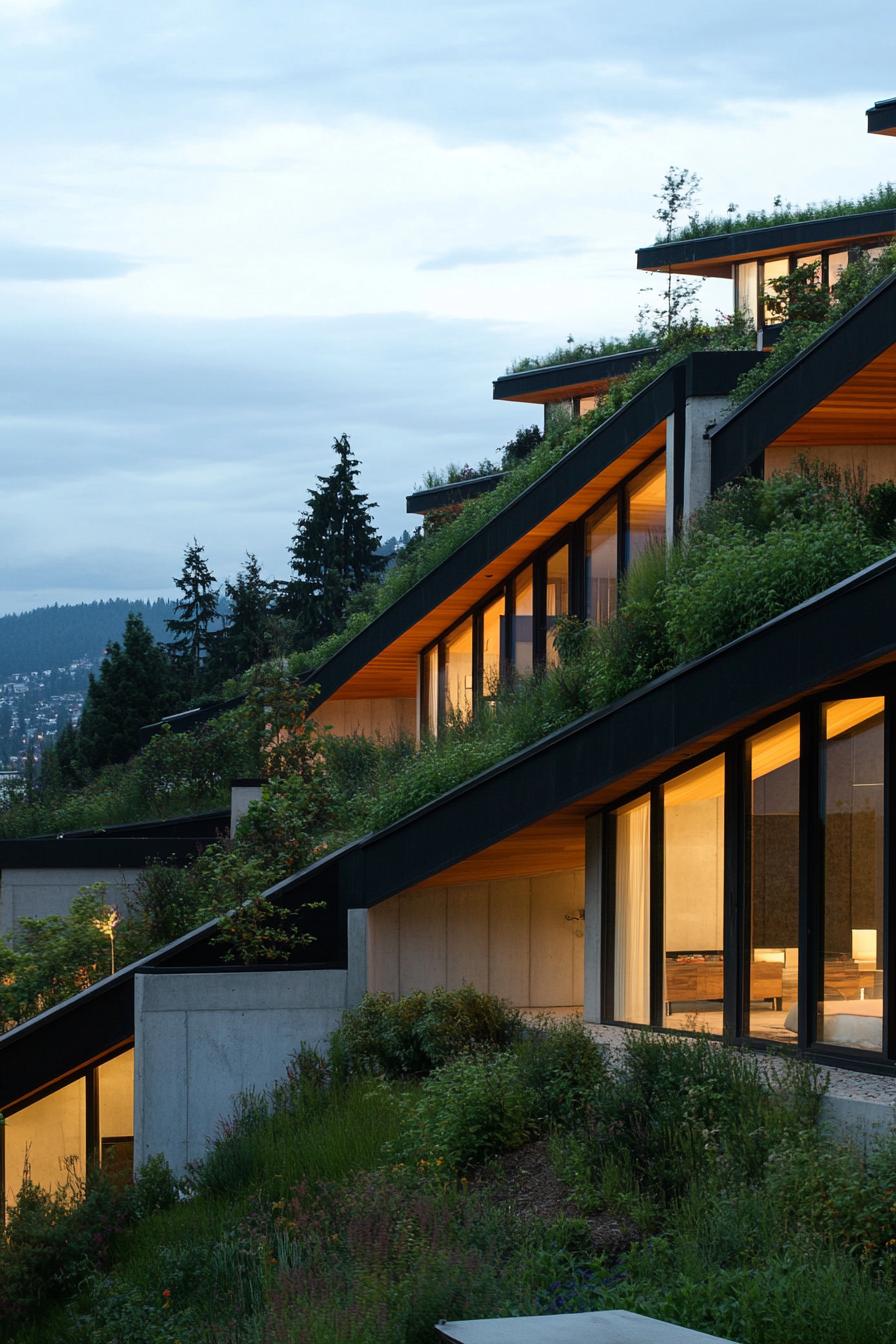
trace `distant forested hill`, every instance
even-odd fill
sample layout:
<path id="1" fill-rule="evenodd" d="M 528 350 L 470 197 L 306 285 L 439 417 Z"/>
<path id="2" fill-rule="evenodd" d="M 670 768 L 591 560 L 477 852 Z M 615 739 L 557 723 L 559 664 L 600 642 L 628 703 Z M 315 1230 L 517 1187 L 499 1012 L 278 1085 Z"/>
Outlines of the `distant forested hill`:
<path id="1" fill-rule="evenodd" d="M 107 643 L 121 638 L 128 612 L 139 612 L 156 638 L 163 641 L 168 637 L 164 621 L 173 614 L 174 602 L 160 598 L 150 602 L 121 598 L 70 605 L 54 605 L 19 614 L 0 616 L 0 679 L 14 672 L 29 672 L 64 665 L 84 656 L 98 661 Z"/>

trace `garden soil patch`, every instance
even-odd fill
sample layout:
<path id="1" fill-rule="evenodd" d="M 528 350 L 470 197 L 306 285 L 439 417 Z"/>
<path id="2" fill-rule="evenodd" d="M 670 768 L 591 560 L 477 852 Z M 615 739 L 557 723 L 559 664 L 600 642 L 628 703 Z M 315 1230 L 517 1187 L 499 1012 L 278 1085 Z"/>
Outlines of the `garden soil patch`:
<path id="1" fill-rule="evenodd" d="M 509 1206 L 520 1218 L 550 1221 L 561 1217 L 581 1218 L 589 1225 L 594 1251 L 614 1257 L 629 1247 L 638 1237 L 633 1224 L 606 1213 L 584 1214 L 557 1175 L 550 1158 L 548 1141 L 542 1139 L 511 1152 L 502 1154 L 475 1172 L 470 1183 L 486 1193 L 495 1204 Z"/>

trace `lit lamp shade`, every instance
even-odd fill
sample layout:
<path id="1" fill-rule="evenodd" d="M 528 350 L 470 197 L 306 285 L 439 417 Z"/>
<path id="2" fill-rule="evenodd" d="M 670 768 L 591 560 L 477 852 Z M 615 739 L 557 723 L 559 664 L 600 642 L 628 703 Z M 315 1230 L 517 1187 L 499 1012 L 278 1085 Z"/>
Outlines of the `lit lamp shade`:
<path id="1" fill-rule="evenodd" d="M 877 929 L 852 929 L 852 957 L 855 962 L 877 965 Z"/>

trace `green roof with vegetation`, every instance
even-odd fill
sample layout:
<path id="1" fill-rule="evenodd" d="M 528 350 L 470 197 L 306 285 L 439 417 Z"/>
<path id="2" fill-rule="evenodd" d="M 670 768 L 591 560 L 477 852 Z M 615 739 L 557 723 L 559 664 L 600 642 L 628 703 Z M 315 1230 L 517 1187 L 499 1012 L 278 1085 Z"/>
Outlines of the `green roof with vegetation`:
<path id="1" fill-rule="evenodd" d="M 506 370 L 507 374 L 521 373 L 548 367 L 630 352 L 650 347 L 655 339 L 647 332 L 639 330 L 624 338 L 602 338 L 593 342 L 576 342 L 571 334 L 563 344 L 541 356 L 526 356 L 518 359 Z"/>
<path id="2" fill-rule="evenodd" d="M 731 205 L 724 215 L 691 215 L 687 224 L 657 235 L 657 245 L 814 220 L 861 214 L 889 208 L 896 208 L 896 183 L 885 182 L 863 195 L 852 199 L 840 198 L 812 203 L 802 206 L 776 198 L 771 208 L 741 213 L 736 205 Z"/>

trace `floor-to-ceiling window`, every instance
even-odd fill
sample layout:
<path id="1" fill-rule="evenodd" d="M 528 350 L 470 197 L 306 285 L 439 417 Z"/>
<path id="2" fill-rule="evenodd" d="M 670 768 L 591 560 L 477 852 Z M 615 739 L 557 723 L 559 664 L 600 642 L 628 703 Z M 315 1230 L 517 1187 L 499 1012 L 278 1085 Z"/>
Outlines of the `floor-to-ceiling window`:
<path id="1" fill-rule="evenodd" d="M 822 709 L 823 921 L 823 951 L 817 1019 L 817 1040 L 832 1044 L 870 1050 L 882 1049 L 883 993 L 884 773 L 884 700 L 883 696 L 828 701 Z"/>
<path id="2" fill-rule="evenodd" d="M 506 601 L 503 593 L 485 607 L 482 617 L 482 665 L 480 695 L 485 699 L 492 699 L 497 692 L 501 676 L 503 655 L 505 622 L 506 616 Z"/>
<path id="3" fill-rule="evenodd" d="M 516 674 L 525 676 L 532 672 L 534 663 L 534 590 L 532 565 L 527 567 L 517 577 L 514 583 L 513 596 L 514 607 L 512 625 L 512 664 Z"/>
<path id="4" fill-rule="evenodd" d="M 548 557 L 545 569 L 545 658 L 548 666 L 554 666 L 560 661 L 555 645 L 555 635 L 557 623 L 560 617 L 569 614 L 570 583 L 570 549 L 568 545 L 564 545 Z"/>
<path id="5" fill-rule="evenodd" d="M 585 524 L 585 617 L 593 625 L 605 625 L 616 615 L 618 568 L 618 505 L 615 499 L 589 517 Z"/>
<path id="6" fill-rule="evenodd" d="M 120 1180 L 129 1180 L 133 1170 L 134 1096 L 134 1050 L 129 1050 L 97 1066 L 98 1154 L 100 1166 L 107 1175 Z"/>
<path id="7" fill-rule="evenodd" d="M 86 1080 L 82 1077 L 6 1117 L 2 1129 L 4 1149 L 5 1204 L 9 1207 L 14 1201 L 25 1177 L 44 1190 L 52 1192 L 73 1181 L 76 1185 L 85 1178 L 87 1165 L 86 1106 Z"/>
<path id="8" fill-rule="evenodd" d="M 669 781 L 663 788 L 663 860 L 664 952 L 666 1025 L 696 1028 L 720 1033 L 723 1025 L 724 976 L 724 756 L 719 756 Z"/>
<path id="9" fill-rule="evenodd" d="M 651 544 L 664 539 L 666 534 L 666 482 L 665 455 L 661 455 L 635 476 L 627 488 L 627 520 L 626 559 L 629 566 Z"/>
<path id="10" fill-rule="evenodd" d="M 745 745 L 746 827 L 746 883 L 749 913 L 748 978 L 744 1027 L 748 1035 L 792 1043 L 797 1030 L 799 953 L 800 806 L 800 719 L 795 715 L 749 738 Z"/>
<path id="11" fill-rule="evenodd" d="M 446 720 L 466 720 L 472 715 L 473 707 L 473 618 L 468 618 L 444 639 L 443 684 L 443 710 Z"/>
<path id="12" fill-rule="evenodd" d="M 439 646 L 434 644 L 424 655 L 422 661 L 421 716 L 421 731 L 424 736 L 436 736 L 438 729 L 439 707 L 439 674 L 438 670 Z"/>
<path id="13" fill-rule="evenodd" d="M 615 889 L 614 923 L 613 1015 L 616 1020 L 649 1025 L 650 1009 L 649 943 L 650 939 L 650 800 L 646 795 L 614 813 L 615 841 L 614 879 Z"/>

